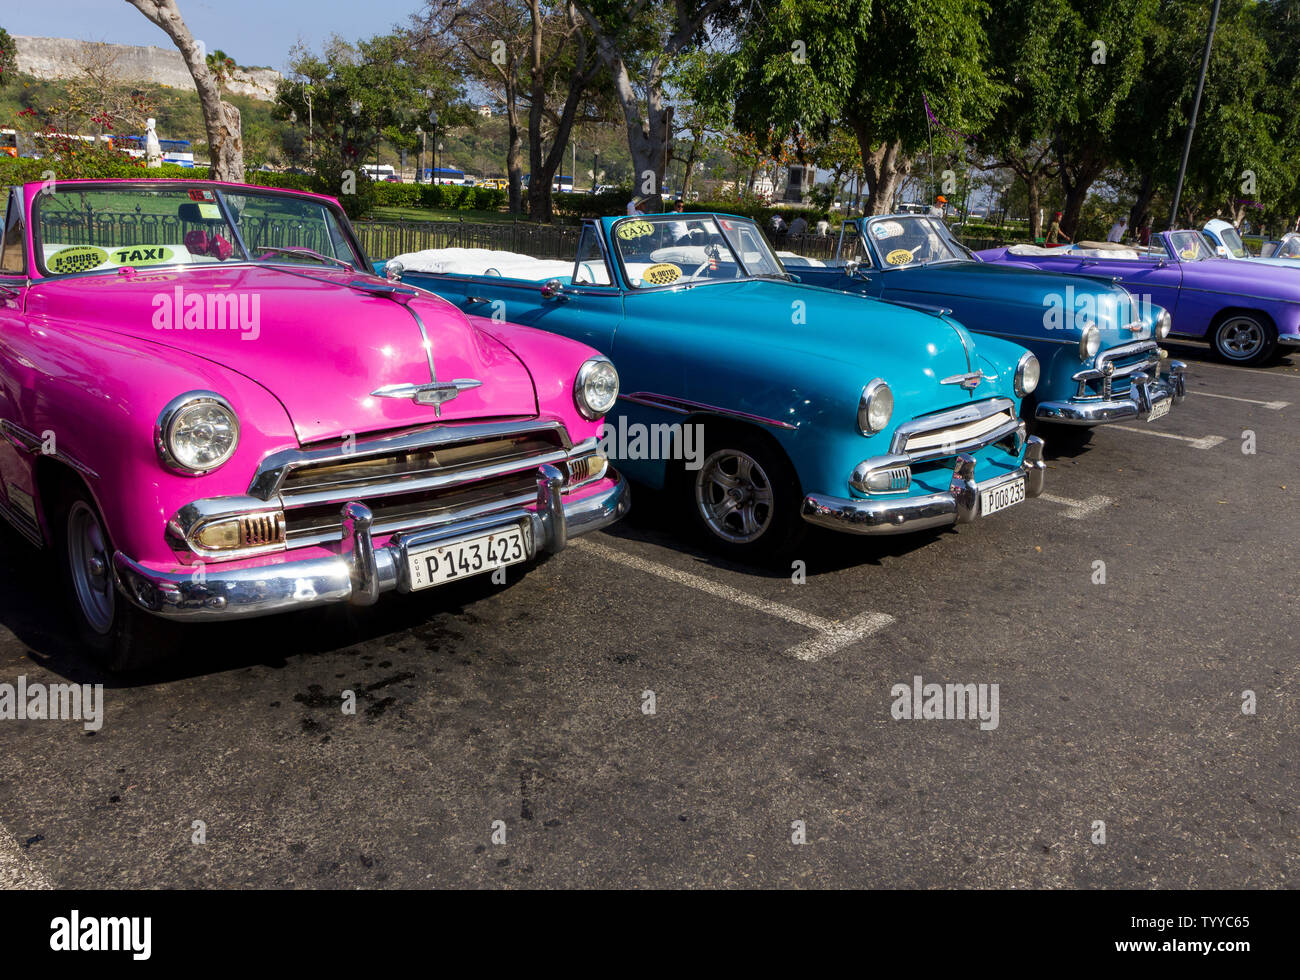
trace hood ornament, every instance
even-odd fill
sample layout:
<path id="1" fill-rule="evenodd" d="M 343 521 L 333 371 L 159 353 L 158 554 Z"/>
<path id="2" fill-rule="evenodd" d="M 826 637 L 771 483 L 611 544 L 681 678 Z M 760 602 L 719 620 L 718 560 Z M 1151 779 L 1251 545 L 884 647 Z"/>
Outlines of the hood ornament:
<path id="1" fill-rule="evenodd" d="M 956 384 L 968 391 L 973 391 L 985 380 L 996 380 L 993 376 L 985 375 L 982 370 L 968 373 L 950 376 L 941 380 L 939 384 L 948 385 Z"/>
<path id="2" fill-rule="evenodd" d="M 441 404 L 454 399 L 463 391 L 479 387 L 483 383 L 475 379 L 458 379 L 449 381 L 437 381 L 421 384 L 412 383 L 387 385 L 369 393 L 375 397 L 410 399 L 417 404 L 434 406 L 436 416 L 440 416 Z"/>

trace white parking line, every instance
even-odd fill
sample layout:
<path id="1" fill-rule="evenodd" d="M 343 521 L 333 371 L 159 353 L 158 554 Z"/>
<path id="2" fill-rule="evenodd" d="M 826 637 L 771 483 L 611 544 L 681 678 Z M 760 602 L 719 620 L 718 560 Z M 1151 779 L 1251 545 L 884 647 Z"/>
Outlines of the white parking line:
<path id="1" fill-rule="evenodd" d="M 0 890 L 33 889 L 49 890 L 53 888 L 51 882 L 30 860 L 23 852 L 16 841 L 0 823 Z"/>
<path id="2" fill-rule="evenodd" d="M 1112 502 L 1112 498 L 1102 495 L 1095 495 L 1081 501 L 1045 493 L 1041 493 L 1038 499 L 1064 506 L 1071 510 L 1065 516 L 1069 519 L 1084 519 L 1107 508 Z"/>
<path id="3" fill-rule="evenodd" d="M 785 650 L 786 654 L 803 661 L 816 661 L 842 648 L 867 637 L 892 623 L 895 618 L 883 613 L 866 612 L 846 621 L 838 622 L 807 613 L 790 606 L 770 601 L 699 576 L 631 555 L 603 544 L 585 538 L 572 544 L 599 556 L 626 566 L 730 601 L 817 631 L 821 635 Z"/>
<path id="4" fill-rule="evenodd" d="M 1285 401 L 1265 401 L 1235 396 L 1231 396 L 1201 391 L 1194 391 L 1190 393 L 1200 396 L 1217 398 L 1259 405 L 1271 410 L 1277 411 L 1290 405 L 1292 403 Z"/>
<path id="5" fill-rule="evenodd" d="M 1200 437 L 1188 437 L 1151 429 L 1147 429 L 1118 425 L 1111 425 L 1107 428 L 1118 430 L 1183 441 L 1198 449 L 1209 449 L 1226 441 L 1226 437 L 1215 435 Z"/>

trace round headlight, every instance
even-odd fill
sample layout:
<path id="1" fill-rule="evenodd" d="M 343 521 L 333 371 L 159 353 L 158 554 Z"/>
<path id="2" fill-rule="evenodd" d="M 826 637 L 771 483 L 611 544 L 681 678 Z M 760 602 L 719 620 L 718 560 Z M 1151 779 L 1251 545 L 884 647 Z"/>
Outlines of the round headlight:
<path id="1" fill-rule="evenodd" d="M 156 449 L 161 462 L 170 469 L 188 475 L 202 475 L 215 469 L 230 459 L 238 446 L 239 422 L 233 409 L 225 399 L 213 392 L 193 391 L 179 396 L 167 405 L 159 416 L 155 431 Z"/>
<path id="2" fill-rule="evenodd" d="M 892 415 L 894 401 L 891 389 L 883 379 L 876 378 L 862 389 L 857 416 L 858 427 L 863 435 L 870 436 L 882 431 L 888 424 Z"/>
<path id="3" fill-rule="evenodd" d="M 574 390 L 574 402 L 580 413 L 589 420 L 595 420 L 605 415 L 614 407 L 619 391 L 619 380 L 617 372 L 612 363 L 606 357 L 598 357 L 587 360 L 580 368 L 575 379 Z"/>
<path id="4" fill-rule="evenodd" d="M 1156 335 L 1158 339 L 1166 339 L 1171 331 L 1172 319 L 1168 311 L 1162 309 L 1156 321 Z"/>
<path id="5" fill-rule="evenodd" d="M 1095 357 L 1100 348 L 1100 332 L 1096 324 L 1089 324 L 1083 328 L 1079 345 L 1079 356 L 1082 361 L 1087 361 Z"/>
<path id="6" fill-rule="evenodd" d="M 1041 370 L 1039 361 L 1034 354 L 1027 352 L 1019 360 L 1016 370 L 1014 381 L 1014 389 L 1017 396 L 1023 398 L 1035 391 L 1039 383 Z"/>

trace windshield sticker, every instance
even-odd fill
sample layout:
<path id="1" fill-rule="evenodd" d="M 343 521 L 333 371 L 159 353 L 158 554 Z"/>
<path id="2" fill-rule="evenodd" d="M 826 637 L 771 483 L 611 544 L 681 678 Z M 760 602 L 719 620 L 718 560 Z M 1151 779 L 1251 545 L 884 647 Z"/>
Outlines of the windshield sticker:
<path id="1" fill-rule="evenodd" d="M 1196 258 L 1197 254 L 1195 247 L 1190 246 L 1183 249 L 1180 253 L 1181 258 L 1188 261 L 1194 260 Z"/>
<path id="2" fill-rule="evenodd" d="M 624 240 L 629 240 L 648 236 L 653 234 L 654 228 L 652 223 L 647 221 L 630 221 L 620 225 L 616 232 L 617 237 Z"/>
<path id="3" fill-rule="evenodd" d="M 191 201 L 200 202 L 215 202 L 216 198 L 213 191 L 205 189 L 192 189 L 188 191 L 188 195 Z"/>
<path id="4" fill-rule="evenodd" d="M 111 254 L 114 262 L 120 265 L 139 265 L 162 264 L 173 260 L 174 256 L 172 249 L 162 246 L 138 246 L 128 248 L 114 249 Z"/>
<path id="5" fill-rule="evenodd" d="M 661 263 L 649 267 L 643 273 L 642 277 L 643 281 L 654 285 L 666 285 L 674 282 L 681 278 L 682 272 L 681 268 L 671 263 Z"/>
<path id="6" fill-rule="evenodd" d="M 876 223 L 872 225 L 872 233 L 877 239 L 882 240 L 900 236 L 904 234 L 904 227 L 900 222 L 894 221 L 886 221 Z"/>
<path id="7" fill-rule="evenodd" d="M 909 264 L 913 261 L 914 255 L 910 250 L 901 248 L 890 251 L 885 258 L 886 263 L 892 266 L 901 266 Z"/>
<path id="8" fill-rule="evenodd" d="M 61 274 L 83 272 L 96 268 L 107 261 L 109 255 L 103 249 L 92 246 L 72 246 L 58 251 L 46 260 L 47 267 L 50 271 Z"/>
<path id="9" fill-rule="evenodd" d="M 218 205 L 214 203 L 210 204 L 201 202 L 198 206 L 198 211 L 201 218 L 207 220 L 219 221 L 223 219 Z"/>

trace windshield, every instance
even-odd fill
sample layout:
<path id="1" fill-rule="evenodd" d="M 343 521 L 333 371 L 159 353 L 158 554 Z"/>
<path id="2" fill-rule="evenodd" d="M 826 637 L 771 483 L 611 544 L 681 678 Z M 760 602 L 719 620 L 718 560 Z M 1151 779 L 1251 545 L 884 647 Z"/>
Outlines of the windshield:
<path id="1" fill-rule="evenodd" d="M 1231 255 L 1237 258 L 1247 258 L 1249 254 L 1242 239 L 1236 229 L 1230 227 L 1219 230 L 1218 234 L 1223 244 Z"/>
<path id="2" fill-rule="evenodd" d="M 339 265 L 362 268 L 362 259 L 354 252 L 337 214 L 322 202 L 274 193 L 238 193 L 177 182 L 179 186 L 137 185 L 66 185 L 37 197 L 35 228 L 37 251 L 44 272 L 54 276 L 91 272 L 108 274 L 125 267 L 202 266 L 251 261 L 280 264 Z"/>
<path id="3" fill-rule="evenodd" d="M 866 237 L 881 267 L 886 269 L 910 266 L 920 266 L 939 262 L 968 261 L 971 255 L 951 238 L 941 221 L 937 217 L 900 215 L 872 220 L 866 223 Z"/>
<path id="4" fill-rule="evenodd" d="M 748 278 L 789 277 L 755 224 L 751 220 L 712 215 L 669 214 L 625 218 L 614 224 L 611 239 L 630 286 L 637 288 Z"/>
<path id="5" fill-rule="evenodd" d="M 1300 259 L 1300 234 L 1292 233 L 1284 236 L 1275 254 L 1276 257 L 1292 259 Z"/>
<path id="6" fill-rule="evenodd" d="M 1168 238 L 1175 255 L 1183 262 L 1201 261 L 1215 257 L 1213 246 L 1200 231 L 1179 231 L 1169 233 Z"/>

